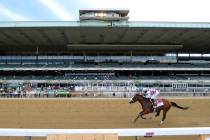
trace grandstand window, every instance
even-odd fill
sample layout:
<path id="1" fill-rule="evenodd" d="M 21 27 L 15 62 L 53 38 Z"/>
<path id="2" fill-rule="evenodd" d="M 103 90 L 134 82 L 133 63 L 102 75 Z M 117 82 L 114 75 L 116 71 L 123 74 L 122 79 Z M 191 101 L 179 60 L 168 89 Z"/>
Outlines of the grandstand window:
<path id="1" fill-rule="evenodd" d="M 204 57 L 210 57 L 210 54 L 203 54 Z"/>
<path id="2" fill-rule="evenodd" d="M 106 13 L 100 12 L 102 13 L 95 13 L 95 16 L 98 17 L 106 17 L 107 15 L 107 13 Z"/>
<path id="3" fill-rule="evenodd" d="M 176 54 L 174 53 L 169 53 L 165 54 L 165 56 L 176 56 Z"/>
<path id="4" fill-rule="evenodd" d="M 189 54 L 185 53 L 179 53 L 178 56 L 189 56 Z"/>
<path id="5" fill-rule="evenodd" d="M 190 83 L 192 84 L 188 84 L 188 87 L 196 87 L 197 85 L 198 84 L 194 84 Z"/>
<path id="6" fill-rule="evenodd" d="M 195 57 L 199 57 L 203 55 L 199 54 L 190 54 L 190 56 Z"/>

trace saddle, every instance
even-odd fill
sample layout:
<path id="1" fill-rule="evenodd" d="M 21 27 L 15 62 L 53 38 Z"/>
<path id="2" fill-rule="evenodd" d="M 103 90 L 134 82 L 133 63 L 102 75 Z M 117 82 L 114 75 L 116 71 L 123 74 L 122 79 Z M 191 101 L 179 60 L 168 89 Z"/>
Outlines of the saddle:
<path id="1" fill-rule="evenodd" d="M 152 104 L 153 113 L 154 112 L 156 112 L 156 109 L 159 107 L 164 105 L 163 100 L 161 99 L 154 99 L 156 100 L 151 99 L 150 100 Z"/>
<path id="2" fill-rule="evenodd" d="M 155 99 L 154 102 L 157 108 L 158 107 L 165 105 L 164 104 L 162 99 Z"/>

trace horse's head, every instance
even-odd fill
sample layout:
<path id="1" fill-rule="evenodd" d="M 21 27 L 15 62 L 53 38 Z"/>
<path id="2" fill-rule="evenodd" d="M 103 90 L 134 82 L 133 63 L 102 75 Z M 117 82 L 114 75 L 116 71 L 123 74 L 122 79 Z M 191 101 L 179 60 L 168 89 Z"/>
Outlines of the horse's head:
<path id="1" fill-rule="evenodd" d="M 139 100 L 139 99 L 143 96 L 139 94 L 135 94 L 131 99 L 129 103 L 131 104 L 134 103 Z"/>

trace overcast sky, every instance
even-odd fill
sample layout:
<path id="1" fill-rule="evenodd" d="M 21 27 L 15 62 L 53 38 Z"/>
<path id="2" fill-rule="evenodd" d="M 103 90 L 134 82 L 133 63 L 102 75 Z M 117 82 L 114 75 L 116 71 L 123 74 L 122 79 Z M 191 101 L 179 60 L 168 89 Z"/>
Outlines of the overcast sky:
<path id="1" fill-rule="evenodd" d="M 187 22 L 210 22 L 210 0 L 0 0 L 0 21 L 78 21 L 78 13 L 79 9 L 93 9 L 91 8 L 98 9 L 103 8 L 108 9 L 112 8 L 113 9 L 129 9 L 130 11 L 129 16 L 131 21 L 164 21 Z"/>

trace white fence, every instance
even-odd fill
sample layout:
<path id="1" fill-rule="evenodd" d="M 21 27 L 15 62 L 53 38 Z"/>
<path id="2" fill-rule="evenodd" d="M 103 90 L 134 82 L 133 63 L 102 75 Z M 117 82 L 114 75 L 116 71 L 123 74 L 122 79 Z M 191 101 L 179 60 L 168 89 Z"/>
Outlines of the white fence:
<path id="1" fill-rule="evenodd" d="M 117 133 L 119 137 L 120 136 L 153 136 L 172 136 L 191 135 L 209 135 L 210 133 L 210 127 L 189 127 L 185 128 L 139 128 L 117 129 L 16 129 L 4 128 L 0 128 L 0 136 L 13 136 L 32 137 L 45 137 L 50 134 L 100 134 L 113 133 Z"/>

